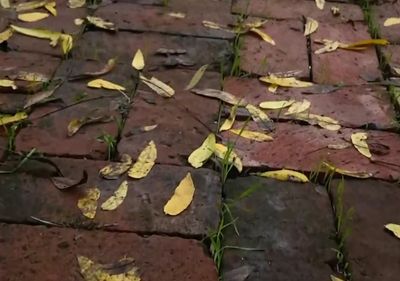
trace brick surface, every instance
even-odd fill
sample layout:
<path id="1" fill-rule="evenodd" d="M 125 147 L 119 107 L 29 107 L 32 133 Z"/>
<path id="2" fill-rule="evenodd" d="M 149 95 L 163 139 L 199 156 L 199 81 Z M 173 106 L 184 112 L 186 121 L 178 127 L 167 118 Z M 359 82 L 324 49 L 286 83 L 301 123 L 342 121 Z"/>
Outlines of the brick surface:
<path id="1" fill-rule="evenodd" d="M 294 99 L 300 101 L 307 98 L 311 103 L 311 113 L 327 116 L 339 121 L 342 126 L 356 128 L 361 127 L 366 125 L 370 128 L 381 129 L 395 128 L 394 120 L 396 115 L 390 101 L 390 95 L 384 87 L 374 86 L 366 86 L 344 87 L 332 92 L 325 94 L 307 94 L 308 89 L 302 88 L 298 89 L 290 88 L 278 88 L 278 94 L 269 93 L 266 89 L 266 84 L 255 79 L 249 79 L 227 78 L 224 83 L 224 90 L 231 93 L 240 98 L 244 98 L 252 104 L 257 105 L 264 101 L 285 100 Z M 267 110 L 268 116 L 285 120 L 291 119 L 293 117 L 283 115 L 281 110 Z"/>
<path id="2" fill-rule="evenodd" d="M 339 133 L 322 129 L 312 126 L 305 126 L 287 123 L 276 123 L 276 131 L 271 135 L 274 139 L 273 141 L 257 143 L 243 138 L 239 138 L 235 146 L 235 150 L 242 159 L 244 166 L 254 167 L 263 166 L 271 168 L 285 168 L 306 171 L 316 171 L 321 161 L 327 161 L 339 168 L 351 171 L 365 172 L 372 173 L 374 177 L 394 181 L 400 179 L 399 160 L 397 156 L 400 150 L 400 138 L 398 134 L 379 131 L 368 131 L 368 143 L 385 145 L 390 148 L 387 155 L 373 155 L 375 160 L 371 162 L 369 159 L 361 155 L 356 149 L 351 146 L 345 149 L 337 150 L 328 148 L 328 144 L 336 144 L 350 142 L 350 137 L 353 132 L 357 132 L 360 130 L 341 129 Z M 227 132 L 223 134 L 226 142 L 229 138 L 234 142 L 238 136 Z M 248 128 L 252 130 L 259 130 L 254 124 L 250 123 Z M 241 128 L 244 124 L 238 123 L 236 127 Z"/>
<path id="3" fill-rule="evenodd" d="M 127 196 L 122 204 L 114 211 L 100 211 L 100 206 L 106 199 L 112 195 L 125 176 L 118 180 L 104 180 L 99 177 L 98 170 L 109 163 L 100 161 L 64 159 L 51 158 L 66 177 L 78 178 L 85 169 L 88 174 L 88 182 L 82 186 L 64 191 L 58 190 L 52 183 L 49 177 L 54 175 L 54 168 L 36 162 L 19 174 L 2 176 L 0 180 L 2 185 L 0 200 L 0 220 L 11 221 L 21 223 L 32 221 L 31 216 L 78 228 L 96 225 L 111 225 L 107 230 L 112 230 L 145 233 L 162 233 L 195 236 L 206 235 L 210 229 L 215 229 L 218 225 L 221 189 L 218 174 L 212 170 L 162 165 L 156 165 L 145 179 L 137 180 L 128 180 L 129 188 Z M 178 216 L 172 217 L 164 214 L 163 207 L 173 194 L 176 187 L 188 172 L 191 173 L 196 189 L 193 201 L 189 207 Z M 86 188 L 97 186 L 101 192 L 98 209 L 94 220 L 86 219 L 77 207 L 77 200 L 84 196 Z M 25 206 L 21 210 L 20 206 Z"/>
<path id="4" fill-rule="evenodd" d="M 380 37 L 388 40 L 392 43 L 400 43 L 400 25 L 394 25 L 386 27 L 383 25 L 385 20 L 390 17 L 400 17 L 400 7 L 399 3 L 394 3 L 382 3 L 382 5 L 375 5 L 371 7 L 372 12 L 371 14 L 373 18 L 371 19 L 375 22 L 377 29 L 378 27 Z"/>
<path id="5" fill-rule="evenodd" d="M 0 244 L 2 248 L 0 255 L 0 275 L 11 281 L 22 280 L 36 280 L 51 281 L 63 279 L 69 281 L 83 281 L 77 260 L 77 255 L 83 255 L 97 263 L 106 264 L 113 264 L 125 256 L 134 258 L 134 265 L 138 268 L 141 279 L 150 281 L 163 280 L 169 281 L 180 280 L 214 281 L 218 280 L 216 271 L 212 261 L 206 254 L 198 241 L 179 238 L 155 236 L 141 237 L 134 234 L 76 230 L 59 228 L 33 227 L 18 225 L 8 225 L 0 224 Z"/>
<path id="6" fill-rule="evenodd" d="M 272 0 L 268 1 L 258 0 L 233 0 L 232 12 L 238 14 L 246 14 L 252 16 L 262 17 L 276 19 L 302 19 L 302 17 L 310 17 L 318 21 L 324 22 L 335 23 L 349 21 L 363 21 L 364 17 L 361 8 L 357 5 L 338 3 L 326 3 L 325 8 L 321 10 L 317 8 L 314 1 L 282 0 Z M 331 11 L 332 6 L 340 9 L 340 16 L 334 16 Z"/>
<path id="7" fill-rule="evenodd" d="M 314 82 L 322 84 L 340 84 L 357 85 L 366 83 L 365 79 L 370 80 L 379 79 L 381 75 L 379 68 L 379 64 L 375 48 L 371 47 L 366 50 L 362 51 L 337 50 L 333 52 L 316 55 L 313 53 L 324 45 L 314 43 L 316 39 L 324 39 L 335 40 L 346 43 L 356 42 L 360 40 L 371 39 L 366 25 L 361 23 L 347 24 L 339 24 L 331 25 L 324 23 L 320 23 L 318 30 L 310 36 L 313 40 L 312 47 L 312 60 L 313 78 Z"/>
<path id="8" fill-rule="evenodd" d="M 384 225 L 391 223 L 400 223 L 400 216 L 398 210 L 398 203 L 400 199 L 400 190 L 398 184 L 390 184 L 382 181 L 366 180 L 346 180 L 343 201 L 346 209 L 354 208 L 354 215 L 349 224 L 349 228 L 351 232 L 346 244 L 349 255 L 349 260 L 354 280 L 378 280 L 389 281 L 396 280 L 400 273 L 400 255 L 399 240 L 390 233 L 384 229 Z M 337 181 L 332 184 L 334 188 L 338 183 Z"/>
<path id="9" fill-rule="evenodd" d="M 301 77 L 309 77 L 309 73 L 307 51 L 307 46 L 306 39 L 303 35 L 303 25 L 301 21 L 294 20 L 282 21 L 274 21 L 270 20 L 260 28 L 275 40 L 276 45 L 274 46 L 262 40 L 257 35 L 249 34 L 244 36 L 243 45 L 240 52 L 240 65 L 241 69 L 247 72 L 261 75 L 265 75 L 269 72 L 283 72 L 291 70 L 295 70 L 302 71 Z"/>
<path id="10" fill-rule="evenodd" d="M 259 249 L 262 251 L 251 251 L 232 249 L 226 249 L 224 255 L 224 275 L 231 270 L 246 266 L 252 267 L 252 271 L 246 280 L 320 280 L 327 279 L 332 272 L 328 264 L 334 260 L 334 254 L 331 249 L 334 244 L 329 238 L 333 232 L 333 224 L 328 196 L 323 189 L 317 188 L 310 184 L 297 184 L 253 177 L 245 177 L 232 180 L 228 180 L 226 184 L 227 198 L 233 201 L 230 208 L 240 236 L 236 235 L 232 227 L 228 228 L 224 236 L 226 245 L 233 246 Z M 245 196 L 240 196 L 249 190 L 254 191 Z"/>
<path id="11" fill-rule="evenodd" d="M 210 132 L 215 130 L 216 123 L 219 104 L 218 100 L 208 99 L 183 90 L 192 77 L 194 71 L 171 70 L 169 71 L 152 73 L 154 76 L 163 81 L 169 83 L 176 91 L 174 98 L 168 99 L 163 98 L 154 93 L 146 86 L 142 85 L 139 91 L 129 115 L 122 133 L 122 138 L 118 146 L 119 153 L 127 153 L 137 156 L 140 152 L 150 140 L 154 140 L 158 149 L 158 155 L 157 162 L 163 164 L 188 165 L 187 160 L 188 155 L 201 144 Z M 202 88 L 218 88 L 219 82 L 219 74 L 210 72 L 205 75 L 200 83 L 197 87 Z M 148 125 L 155 125 L 159 126 L 150 132 L 132 133 L 135 129 Z"/>

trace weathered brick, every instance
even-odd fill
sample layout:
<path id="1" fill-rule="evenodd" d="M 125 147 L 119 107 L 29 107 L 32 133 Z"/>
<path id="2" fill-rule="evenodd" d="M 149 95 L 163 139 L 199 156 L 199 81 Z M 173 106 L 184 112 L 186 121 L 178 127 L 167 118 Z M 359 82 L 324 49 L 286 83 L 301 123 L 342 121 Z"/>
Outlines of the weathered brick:
<path id="1" fill-rule="evenodd" d="M 371 13 L 372 18 L 379 33 L 380 37 L 388 40 L 392 43 L 400 43 L 400 25 L 394 25 L 385 27 L 384 24 L 385 20 L 390 17 L 400 17 L 400 7 L 399 3 L 389 2 L 391 3 L 384 3 L 381 5 L 373 5 L 371 8 L 372 12 Z"/>

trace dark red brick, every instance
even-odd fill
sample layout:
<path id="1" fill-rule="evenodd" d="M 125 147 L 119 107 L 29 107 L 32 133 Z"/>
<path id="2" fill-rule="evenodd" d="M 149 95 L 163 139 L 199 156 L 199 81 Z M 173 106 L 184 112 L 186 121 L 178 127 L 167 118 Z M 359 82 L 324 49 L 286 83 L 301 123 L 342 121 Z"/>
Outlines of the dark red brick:
<path id="1" fill-rule="evenodd" d="M 0 243 L 2 250 L 0 254 L 0 276 L 6 276 L 7 280 L 33 280 L 53 281 L 61 279 L 69 280 L 83 280 L 77 260 L 78 255 L 86 256 L 97 263 L 106 264 L 112 264 L 124 257 L 130 257 L 134 259 L 134 265 L 138 267 L 141 280 L 155 281 L 160 280 L 170 281 L 183 279 L 187 280 L 214 281 L 218 280 L 217 274 L 212 259 L 206 255 L 202 246 L 199 241 L 172 237 L 153 236 L 142 237 L 132 233 L 117 233 L 97 231 L 89 231 L 60 228 L 48 228 L 41 226 L 29 226 L 0 224 Z"/>
<path id="2" fill-rule="evenodd" d="M 392 43 L 400 43 L 400 25 L 394 25 L 385 27 L 384 24 L 385 20 L 390 17 L 400 17 L 400 7 L 399 3 L 395 3 L 389 2 L 391 3 L 385 3 L 381 5 L 375 5 L 371 7 L 372 12 L 371 13 L 372 18 L 379 33 L 380 37 L 388 40 Z"/>

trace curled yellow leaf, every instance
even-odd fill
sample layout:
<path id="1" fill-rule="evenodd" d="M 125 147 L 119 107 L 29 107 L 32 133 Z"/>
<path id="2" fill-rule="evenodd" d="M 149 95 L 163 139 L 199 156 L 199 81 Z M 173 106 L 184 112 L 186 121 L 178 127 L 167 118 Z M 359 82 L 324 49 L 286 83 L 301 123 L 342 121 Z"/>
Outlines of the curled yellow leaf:
<path id="1" fill-rule="evenodd" d="M 215 156 L 224 161 L 228 161 L 228 163 L 233 163 L 233 164 L 239 172 L 241 172 L 243 168 L 242 162 L 240 158 L 238 156 L 233 150 L 234 149 L 228 149 L 225 145 L 217 143 L 216 142 L 214 152 Z"/>
<path id="2" fill-rule="evenodd" d="M 164 207 L 164 213 L 173 216 L 177 215 L 184 211 L 188 207 L 192 201 L 194 196 L 195 188 L 192 178 L 190 173 L 188 173 L 175 189 L 174 193 Z"/>
<path id="3" fill-rule="evenodd" d="M 120 205 L 121 205 L 125 198 L 127 194 L 128 188 L 128 183 L 125 179 L 120 185 L 111 197 L 110 197 L 101 205 L 101 209 L 104 210 L 109 211 L 114 210 Z"/>
<path id="4" fill-rule="evenodd" d="M 292 115 L 296 114 L 301 113 L 309 109 L 311 105 L 311 102 L 305 99 L 301 100 L 303 101 L 297 101 L 293 103 L 292 104 L 288 109 L 285 115 Z"/>
<path id="5" fill-rule="evenodd" d="M 317 21 L 309 17 L 307 17 L 305 27 L 304 36 L 307 36 L 313 33 L 317 30 L 319 25 Z"/>
<path id="6" fill-rule="evenodd" d="M 387 18 L 384 22 L 384 26 L 386 27 L 394 25 L 400 24 L 400 17 L 389 17 L 391 18 Z"/>
<path id="7" fill-rule="evenodd" d="M 122 154 L 121 158 L 121 162 L 113 163 L 110 164 L 102 168 L 99 172 L 99 173 L 103 178 L 110 179 L 116 179 L 127 171 L 130 167 L 132 163 L 132 158 L 127 154 Z"/>
<path id="8" fill-rule="evenodd" d="M 157 157 L 157 150 L 154 141 L 150 141 L 149 143 L 143 150 L 139 155 L 137 160 L 134 164 L 129 170 L 128 173 L 129 177 L 137 179 L 140 179 L 146 177 L 154 165 Z"/>
<path id="9" fill-rule="evenodd" d="M 86 191 L 86 195 L 82 198 L 79 199 L 77 205 L 78 207 L 81 211 L 84 216 L 90 219 L 94 219 L 97 209 L 97 202 L 100 197 L 100 190 L 96 187 L 92 187 L 94 188 L 91 188 Z"/>
<path id="10" fill-rule="evenodd" d="M 68 6 L 71 8 L 78 8 L 82 7 L 86 4 L 86 0 L 68 0 Z"/>
<path id="11" fill-rule="evenodd" d="M 57 16 L 56 3 L 54 0 L 53 2 L 49 2 L 44 5 L 45 9 L 47 9 L 53 16 Z"/>
<path id="12" fill-rule="evenodd" d="M 273 38 L 261 30 L 257 28 L 253 27 L 249 29 L 251 30 L 250 31 L 257 34 L 258 35 L 266 42 L 272 44 L 270 45 L 274 45 L 276 44 L 274 40 L 272 39 Z"/>
<path id="13" fill-rule="evenodd" d="M 229 131 L 234 134 L 239 135 L 239 136 L 247 139 L 254 140 L 260 142 L 269 141 L 273 140 L 273 138 L 267 134 L 255 131 L 246 130 L 234 129 L 230 129 Z"/>
<path id="14" fill-rule="evenodd" d="M 140 78 L 143 83 L 144 83 L 155 92 L 161 96 L 164 97 L 168 98 L 172 97 L 175 93 L 175 90 L 171 87 L 163 82 L 154 77 L 153 77 L 150 79 L 149 79 L 142 75 L 140 75 Z"/>
<path id="15" fill-rule="evenodd" d="M 188 161 L 194 168 L 198 168 L 202 166 L 213 154 L 215 149 L 216 139 L 215 135 L 213 134 L 209 134 L 202 144 L 202 145 L 192 152 L 189 156 Z"/>
<path id="16" fill-rule="evenodd" d="M 17 87 L 14 81 L 7 79 L 0 79 L 0 87 L 9 88 L 13 88 L 11 89 L 16 90 L 17 88 Z"/>
<path id="17" fill-rule="evenodd" d="M 385 227 L 387 229 L 393 233 L 396 237 L 400 239 L 400 225 L 391 223 L 390 224 L 386 224 Z"/>
<path id="18" fill-rule="evenodd" d="M 132 63 L 132 67 L 139 71 L 143 69 L 145 65 L 144 57 L 142 51 L 139 49 L 138 49 L 135 54 Z"/>
<path id="19" fill-rule="evenodd" d="M 89 23 L 99 28 L 107 30 L 115 30 L 115 26 L 114 23 L 105 20 L 99 17 L 91 16 L 87 16 L 86 19 Z"/>
<path id="20" fill-rule="evenodd" d="M 88 82 L 87 86 L 93 88 L 102 88 L 111 90 L 124 91 L 126 90 L 126 88 L 117 84 L 111 82 L 103 79 L 96 79 L 89 82 Z"/>
<path id="21" fill-rule="evenodd" d="M 367 133 L 363 132 L 359 132 L 357 133 L 353 133 L 351 136 L 351 140 L 355 148 L 364 156 L 368 158 L 371 158 L 372 156 L 368 146 L 367 141 L 368 136 Z"/>
<path id="22" fill-rule="evenodd" d="M 276 179 L 282 181 L 287 181 L 300 182 L 304 183 L 309 182 L 309 180 L 307 176 L 302 173 L 296 171 L 284 169 L 280 170 L 274 171 L 269 171 L 257 174 L 258 176 Z"/>
<path id="23" fill-rule="evenodd" d="M 340 44 L 338 41 L 326 41 L 328 42 L 324 43 L 324 47 L 321 48 L 316 50 L 314 53 L 317 54 L 321 54 L 335 51 L 336 50 L 339 48 Z"/>
<path id="24" fill-rule="evenodd" d="M 195 87 L 199 82 L 203 76 L 205 72 L 208 67 L 208 64 L 201 66 L 196 72 L 193 76 L 191 80 L 187 86 L 186 86 L 185 90 L 189 90 Z"/>
<path id="25" fill-rule="evenodd" d="M 334 172 L 339 173 L 339 174 L 351 177 L 365 179 L 365 178 L 369 178 L 373 176 L 371 173 L 355 171 L 351 171 L 340 168 L 338 168 L 326 162 L 323 162 L 322 165 L 324 167 L 328 170 Z"/>
<path id="26" fill-rule="evenodd" d="M 24 112 L 19 112 L 13 115 L 0 115 L 0 126 L 1 126 L 16 122 L 26 119 L 28 117 L 26 113 Z"/>
<path id="27" fill-rule="evenodd" d="M 231 108 L 229 116 L 224 122 L 220 128 L 219 130 L 220 132 L 225 131 L 231 129 L 235 121 L 237 108 L 237 105 L 236 105 Z"/>
<path id="28" fill-rule="evenodd" d="M 291 100 L 272 101 L 270 101 L 260 102 L 259 107 L 263 109 L 271 109 L 269 110 L 280 109 L 285 108 L 290 106 L 296 101 L 291 99 Z"/>
<path id="29" fill-rule="evenodd" d="M 7 28 L 6 30 L 0 33 L 0 44 L 6 41 L 11 37 L 13 33 L 11 28 Z"/>
<path id="30" fill-rule="evenodd" d="M 32 22 L 39 21 L 43 19 L 48 17 L 49 15 L 49 14 L 41 12 L 31 12 L 33 13 L 28 13 L 20 14 L 18 15 L 18 19 L 25 22 Z"/>
<path id="31" fill-rule="evenodd" d="M 275 85 L 281 86 L 284 87 L 296 87 L 300 88 L 305 87 L 309 87 L 313 86 L 313 83 L 298 80 L 294 77 L 279 77 L 272 74 L 270 75 L 259 78 L 260 81 Z"/>

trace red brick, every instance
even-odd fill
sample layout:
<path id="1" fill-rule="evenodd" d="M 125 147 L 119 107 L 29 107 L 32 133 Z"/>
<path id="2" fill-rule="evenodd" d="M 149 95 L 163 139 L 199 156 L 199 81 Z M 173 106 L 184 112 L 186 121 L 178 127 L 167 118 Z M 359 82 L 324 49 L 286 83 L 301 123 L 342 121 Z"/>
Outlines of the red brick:
<path id="1" fill-rule="evenodd" d="M 292 70 L 297 70 L 302 71 L 301 77 L 309 77 L 309 70 L 306 39 L 303 35 L 303 25 L 301 21 L 291 20 L 286 21 L 269 21 L 263 26 L 262 30 L 272 37 L 276 43 L 276 47 L 262 40 L 258 35 L 250 34 L 244 36 L 243 45 L 240 54 L 240 65 L 241 69 L 247 72 L 261 75 L 265 75 L 269 72 L 280 72 Z"/>
<path id="2" fill-rule="evenodd" d="M 339 121 L 342 126 L 356 128 L 361 127 L 366 125 L 373 126 L 377 129 L 394 129 L 395 125 L 393 121 L 396 115 L 390 100 L 390 95 L 384 87 L 376 86 L 364 86 L 344 87 L 332 92 L 325 94 L 307 94 L 307 88 L 278 88 L 278 94 L 274 94 L 267 91 L 267 85 L 255 79 L 249 79 L 227 78 L 224 83 L 224 90 L 231 93 L 240 98 L 244 98 L 249 102 L 255 105 L 259 105 L 262 101 L 286 100 L 293 99 L 300 101 L 307 98 L 311 103 L 311 113 L 327 116 Z M 289 120 L 291 116 L 284 116 L 280 110 L 267 110 L 270 117 Z"/>
<path id="3" fill-rule="evenodd" d="M 383 25 L 385 20 L 390 17 L 400 17 L 400 7 L 399 3 L 394 3 L 387 3 L 380 5 L 375 5 L 371 7 L 372 11 L 371 14 L 373 18 L 372 19 L 375 23 L 375 24 L 378 29 L 380 37 L 388 40 L 392 43 L 400 43 L 400 25 L 395 25 L 386 27 Z"/>
<path id="4" fill-rule="evenodd" d="M 150 281 L 163 280 L 167 281 L 182 280 L 216 281 L 218 277 L 212 259 L 206 255 L 202 246 L 198 241 L 173 237 L 152 236 L 143 237 L 130 233 L 117 233 L 97 231 L 89 231 L 60 228 L 48 228 L 41 226 L 10 225 L 2 224 L 0 228 L 0 243 L 2 250 L 0 254 L 0 276 L 7 276 L 7 280 L 30 280 L 53 281 L 62 279 L 70 281 L 75 280 L 83 280 L 77 260 L 77 255 L 83 255 L 97 263 L 106 264 L 112 264 L 126 256 L 134 259 L 134 265 L 138 267 L 141 279 Z"/>
<path id="5" fill-rule="evenodd" d="M 313 78 L 314 82 L 321 84 L 338 84 L 342 83 L 350 85 L 356 85 L 365 84 L 366 82 L 362 77 L 366 77 L 370 80 L 379 79 L 381 75 L 379 68 L 379 64 L 375 48 L 371 47 L 363 51 L 352 51 L 339 49 L 333 52 L 315 55 L 314 52 L 324 46 L 313 41 L 317 39 L 323 39 L 336 40 L 345 43 L 349 43 L 356 42 L 360 40 L 370 39 L 367 26 L 361 23 L 336 24 L 332 25 L 324 23 L 320 23 L 318 30 L 311 35 L 312 41 L 312 60 Z"/>

